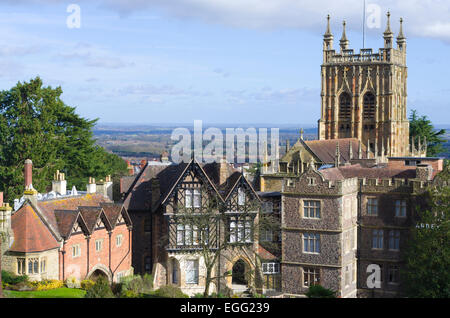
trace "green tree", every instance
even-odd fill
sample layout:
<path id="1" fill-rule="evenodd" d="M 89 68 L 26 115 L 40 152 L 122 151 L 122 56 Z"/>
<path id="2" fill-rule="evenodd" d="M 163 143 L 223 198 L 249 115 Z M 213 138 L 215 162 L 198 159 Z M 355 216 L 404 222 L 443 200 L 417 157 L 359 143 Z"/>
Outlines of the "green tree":
<path id="1" fill-rule="evenodd" d="M 446 140 L 440 137 L 445 134 L 445 130 L 441 129 L 436 131 L 427 116 L 419 116 L 416 110 L 412 110 L 409 118 L 410 124 L 410 137 L 414 138 L 414 143 L 417 150 L 418 144 L 418 137 L 420 137 L 422 142 L 426 137 L 427 147 L 427 156 L 434 156 L 444 151 L 444 149 L 442 145 Z"/>
<path id="2" fill-rule="evenodd" d="M 411 237 L 408 248 L 405 254 L 406 265 L 401 274 L 403 278 L 405 292 L 407 296 L 411 297 L 428 298 L 450 298 L 450 231 L 449 214 L 450 204 L 449 200 L 450 196 L 450 174 L 448 166 L 435 178 L 435 185 L 429 188 L 424 196 L 428 209 L 419 209 L 419 218 L 415 228 L 413 228 Z"/>
<path id="3" fill-rule="evenodd" d="M 24 182 L 23 167 L 25 159 L 31 159 L 33 163 L 33 187 L 40 192 L 46 192 L 56 170 L 66 173 L 69 188 L 74 185 L 79 189 L 84 189 L 88 177 L 103 178 L 108 175 L 122 174 L 126 172 L 126 163 L 122 159 L 115 155 L 107 153 L 104 149 L 96 145 L 92 130 L 97 120 L 88 120 L 75 113 L 75 107 L 68 106 L 61 99 L 62 87 L 53 88 L 49 86 L 44 87 L 41 79 L 37 77 L 27 82 L 19 82 L 11 90 L 0 91 L 0 187 L 5 193 L 6 198 L 10 201 L 22 195 Z"/>
<path id="4" fill-rule="evenodd" d="M 310 286 L 306 295 L 309 298 L 336 298 L 336 294 L 335 292 L 320 285 L 314 285 Z"/>

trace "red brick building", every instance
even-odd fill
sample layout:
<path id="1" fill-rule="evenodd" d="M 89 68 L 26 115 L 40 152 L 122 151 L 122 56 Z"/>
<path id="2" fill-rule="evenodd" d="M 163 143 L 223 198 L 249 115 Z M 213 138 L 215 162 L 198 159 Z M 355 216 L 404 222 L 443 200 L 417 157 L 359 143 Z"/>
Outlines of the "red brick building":
<path id="1" fill-rule="evenodd" d="M 3 269 L 20 275 L 25 274 L 34 280 L 51 279 L 57 279 L 64 280 L 73 278 L 79 281 L 88 278 L 94 278 L 100 275 L 107 277 L 111 281 L 118 281 L 122 277 L 134 273 L 131 265 L 132 253 L 132 223 L 127 211 L 123 205 L 113 203 L 100 187 L 101 193 L 90 193 L 86 192 L 66 193 L 64 177 L 57 173 L 52 185 L 56 196 L 51 199 L 42 198 L 32 186 L 30 173 L 26 175 L 24 201 L 19 209 L 12 213 L 10 207 L 3 204 L 2 213 L 10 226 L 9 248 L 4 254 L 2 263 Z M 25 171 L 30 170 L 31 162 L 27 160 Z"/>

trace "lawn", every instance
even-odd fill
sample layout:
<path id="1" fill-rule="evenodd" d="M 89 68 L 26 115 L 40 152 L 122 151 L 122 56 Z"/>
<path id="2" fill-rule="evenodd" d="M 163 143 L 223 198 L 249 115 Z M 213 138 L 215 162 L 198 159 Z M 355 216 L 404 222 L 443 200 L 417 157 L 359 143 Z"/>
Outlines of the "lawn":
<path id="1" fill-rule="evenodd" d="M 72 288 L 67 288 L 59 288 L 50 290 L 42 291 L 20 291 L 4 290 L 4 295 L 8 298 L 83 298 L 86 292 L 85 290 Z"/>

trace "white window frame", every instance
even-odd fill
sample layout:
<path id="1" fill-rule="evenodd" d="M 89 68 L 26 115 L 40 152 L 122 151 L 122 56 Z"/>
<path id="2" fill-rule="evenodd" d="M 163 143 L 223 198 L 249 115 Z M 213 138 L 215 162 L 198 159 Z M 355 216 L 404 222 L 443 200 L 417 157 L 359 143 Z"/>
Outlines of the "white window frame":
<path id="1" fill-rule="evenodd" d="M 390 230 L 389 233 L 389 250 L 394 251 L 399 251 L 400 249 L 400 235 L 401 235 L 399 230 Z"/>
<path id="2" fill-rule="evenodd" d="M 123 239 L 123 235 L 122 234 L 118 234 L 116 237 L 116 247 L 120 247 L 122 244 Z"/>
<path id="3" fill-rule="evenodd" d="M 264 262 L 266 263 L 262 263 L 262 270 L 263 274 L 269 275 L 272 274 L 279 274 L 280 272 L 280 264 L 275 262 Z"/>
<path id="4" fill-rule="evenodd" d="M 76 245 L 72 245 L 72 258 L 76 258 L 81 256 L 81 248 L 80 244 L 74 244 Z"/>
<path id="5" fill-rule="evenodd" d="M 103 247 L 103 239 L 97 239 L 95 242 L 95 248 L 96 252 L 98 252 L 102 251 Z"/>
<path id="6" fill-rule="evenodd" d="M 245 192 L 242 188 L 238 188 L 238 205 L 241 206 L 245 206 L 246 196 Z"/>

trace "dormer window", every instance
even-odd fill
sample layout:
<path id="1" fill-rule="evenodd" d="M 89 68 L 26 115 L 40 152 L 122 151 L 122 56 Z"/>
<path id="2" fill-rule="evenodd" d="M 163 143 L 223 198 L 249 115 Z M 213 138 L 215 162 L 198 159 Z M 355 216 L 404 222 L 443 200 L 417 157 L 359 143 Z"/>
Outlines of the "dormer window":
<path id="1" fill-rule="evenodd" d="M 315 186 L 316 184 L 316 178 L 312 177 L 308 177 L 308 185 L 311 186 Z"/>
<path id="2" fill-rule="evenodd" d="M 185 204 L 186 208 L 200 208 L 201 206 L 201 195 L 200 190 L 196 189 L 186 189 L 185 192 Z"/>
<path id="3" fill-rule="evenodd" d="M 245 204 L 245 193 L 243 189 L 241 188 L 239 188 L 238 191 L 238 205 L 240 206 L 244 206 Z"/>

